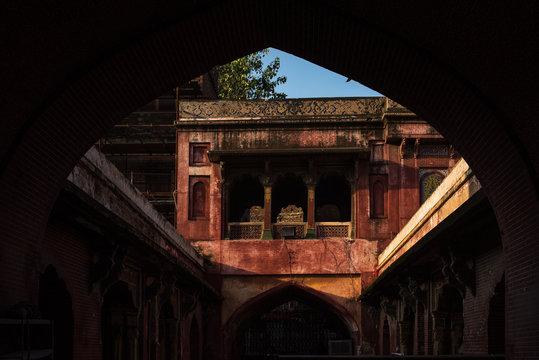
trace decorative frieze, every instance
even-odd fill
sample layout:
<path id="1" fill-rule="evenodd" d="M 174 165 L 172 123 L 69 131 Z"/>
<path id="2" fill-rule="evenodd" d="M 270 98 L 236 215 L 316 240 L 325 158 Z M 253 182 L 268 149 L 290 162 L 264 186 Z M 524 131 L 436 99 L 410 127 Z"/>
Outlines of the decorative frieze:
<path id="1" fill-rule="evenodd" d="M 211 101 L 181 101 L 179 105 L 179 122 L 183 119 L 188 120 L 202 119 L 231 118 L 235 119 L 244 118 L 256 118 L 298 116 L 357 116 L 366 117 L 381 116 L 385 105 L 385 97 L 373 98 L 335 99 L 312 99 L 256 100 L 234 101 L 225 100 Z"/>

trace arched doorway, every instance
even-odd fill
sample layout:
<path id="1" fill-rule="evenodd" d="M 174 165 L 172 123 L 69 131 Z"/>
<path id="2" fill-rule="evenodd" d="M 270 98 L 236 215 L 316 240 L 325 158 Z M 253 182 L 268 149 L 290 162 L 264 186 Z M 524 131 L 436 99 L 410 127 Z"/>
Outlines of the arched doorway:
<path id="1" fill-rule="evenodd" d="M 298 284 L 284 283 L 253 298 L 241 306 L 229 319 L 224 330 L 225 337 L 224 342 L 227 349 L 226 359 L 256 359 L 278 354 L 314 355 L 343 354 L 353 354 L 353 350 L 359 341 L 359 331 L 354 319 L 344 308 L 332 299 L 313 289 Z"/>
<path id="2" fill-rule="evenodd" d="M 73 359 L 74 321 L 71 296 L 67 290 L 65 281 L 59 278 L 56 269 L 50 264 L 40 276 L 39 289 L 39 308 L 44 319 L 54 320 L 54 358 L 61 360 Z"/>

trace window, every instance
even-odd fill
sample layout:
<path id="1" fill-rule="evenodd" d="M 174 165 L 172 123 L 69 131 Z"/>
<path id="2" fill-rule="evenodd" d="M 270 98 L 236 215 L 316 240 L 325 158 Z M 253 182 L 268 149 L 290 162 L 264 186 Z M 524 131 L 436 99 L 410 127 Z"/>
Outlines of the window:
<path id="1" fill-rule="evenodd" d="M 209 159 L 207 153 L 209 149 L 209 143 L 191 143 L 190 146 L 189 160 L 190 166 L 198 166 L 209 165 Z"/>
<path id="2" fill-rule="evenodd" d="M 428 171 L 423 174 L 420 179 L 421 205 L 428 199 L 441 183 L 445 177 L 445 175 L 442 171 L 432 170 L 433 171 Z"/>

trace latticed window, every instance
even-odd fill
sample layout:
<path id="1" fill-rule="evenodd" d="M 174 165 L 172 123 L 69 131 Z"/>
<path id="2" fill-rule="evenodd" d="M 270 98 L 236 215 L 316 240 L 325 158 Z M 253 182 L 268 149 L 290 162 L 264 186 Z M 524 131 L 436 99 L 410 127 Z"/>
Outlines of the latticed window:
<path id="1" fill-rule="evenodd" d="M 437 171 L 432 171 L 425 174 L 421 177 L 421 203 L 424 203 L 428 199 L 441 183 L 445 177 L 441 172 Z"/>

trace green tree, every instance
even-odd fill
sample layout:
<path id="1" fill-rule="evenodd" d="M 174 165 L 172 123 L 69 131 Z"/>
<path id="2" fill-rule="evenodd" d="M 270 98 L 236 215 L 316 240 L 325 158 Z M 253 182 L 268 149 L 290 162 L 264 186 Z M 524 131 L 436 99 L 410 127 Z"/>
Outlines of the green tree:
<path id="1" fill-rule="evenodd" d="M 286 98 L 286 94 L 275 92 L 276 86 L 286 83 L 287 78 L 283 76 L 276 77 L 280 66 L 280 59 L 277 57 L 269 64 L 265 68 L 262 61 L 263 57 L 270 53 L 269 49 L 265 49 L 241 58 L 224 65 L 218 66 L 218 94 L 220 98 L 225 99 L 237 100 L 275 98 Z"/>

